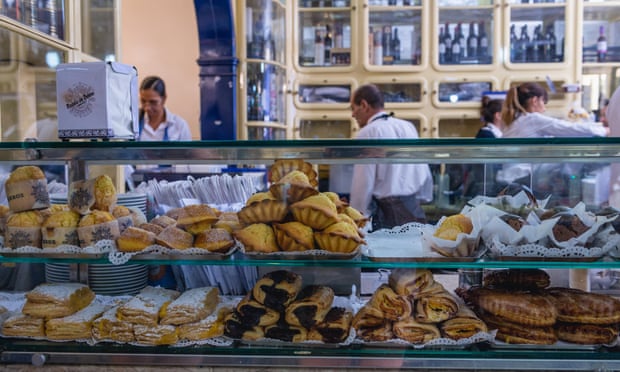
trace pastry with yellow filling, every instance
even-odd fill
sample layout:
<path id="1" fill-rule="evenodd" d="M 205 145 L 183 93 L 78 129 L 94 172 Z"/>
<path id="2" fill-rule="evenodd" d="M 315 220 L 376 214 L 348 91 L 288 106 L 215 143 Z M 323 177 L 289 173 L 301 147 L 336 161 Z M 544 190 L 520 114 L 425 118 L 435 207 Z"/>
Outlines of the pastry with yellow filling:
<path id="1" fill-rule="evenodd" d="M 188 290 L 184 292 L 177 298 L 173 301 L 163 306 L 160 311 L 160 324 L 177 325 L 196 322 L 212 314 L 219 302 L 219 290 L 215 287 L 200 287 Z"/>
<path id="2" fill-rule="evenodd" d="M 71 340 L 90 339 L 92 335 L 92 322 L 101 315 L 106 309 L 105 305 L 93 301 L 90 305 L 71 315 L 61 318 L 50 319 L 45 323 L 46 337 L 52 340 Z"/>
<path id="3" fill-rule="evenodd" d="M 117 306 L 107 310 L 99 317 L 94 320 L 92 326 L 92 334 L 95 340 L 109 340 L 119 342 L 133 342 L 135 339 L 133 329 L 135 324 L 121 320 L 116 315 L 119 307 Z"/>
<path id="4" fill-rule="evenodd" d="M 33 337 L 40 338 L 45 336 L 45 322 L 44 318 L 36 317 L 31 316 L 19 313 L 15 313 L 7 318 L 2 325 L 2 332 L 4 336 L 15 337 Z"/>
<path id="5" fill-rule="evenodd" d="M 208 316 L 203 319 L 196 322 L 184 324 L 179 326 L 178 327 L 179 340 L 183 340 L 196 341 L 208 339 L 221 336 L 224 334 L 224 321 L 225 317 L 232 313 L 232 308 L 224 307 L 217 312 L 217 317 L 212 316 Z"/>
<path id="6" fill-rule="evenodd" d="M 171 345 L 178 342 L 178 336 L 177 327 L 170 325 L 148 325 L 136 324 L 134 327 L 134 334 L 136 342 L 146 345 Z"/>
<path id="7" fill-rule="evenodd" d="M 22 313 L 36 317 L 50 319 L 64 317 L 73 314 L 89 305 L 94 300 L 95 296 L 94 292 L 86 285 L 79 283 L 44 283 L 36 287 L 32 290 L 26 293 L 26 301 L 22 309 Z"/>
<path id="8" fill-rule="evenodd" d="M 179 296 L 179 292 L 159 287 L 154 287 L 148 286 L 130 300 L 119 307 L 116 315 L 119 320 L 149 326 L 156 326 L 159 322 L 160 309 L 169 302 L 173 301 Z"/>

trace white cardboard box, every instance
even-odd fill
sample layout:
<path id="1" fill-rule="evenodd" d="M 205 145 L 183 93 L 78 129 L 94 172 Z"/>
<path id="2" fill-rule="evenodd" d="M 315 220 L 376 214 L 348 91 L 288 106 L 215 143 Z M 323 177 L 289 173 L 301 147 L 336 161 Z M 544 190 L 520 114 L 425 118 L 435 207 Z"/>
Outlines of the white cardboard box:
<path id="1" fill-rule="evenodd" d="M 114 62 L 89 62 L 81 63 L 60 64 L 57 68 L 57 98 L 58 120 L 58 137 L 62 139 L 80 138 L 129 139 L 136 139 L 138 131 L 138 92 L 137 69 L 132 66 Z"/>

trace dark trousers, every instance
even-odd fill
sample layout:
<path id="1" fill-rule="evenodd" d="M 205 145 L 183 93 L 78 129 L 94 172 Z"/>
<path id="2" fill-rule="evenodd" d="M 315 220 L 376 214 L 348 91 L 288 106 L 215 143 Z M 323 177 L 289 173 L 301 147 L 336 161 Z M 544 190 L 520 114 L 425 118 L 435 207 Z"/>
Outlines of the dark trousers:
<path id="1" fill-rule="evenodd" d="M 413 222 L 426 223 L 426 216 L 415 194 L 406 196 L 392 196 L 379 199 L 373 197 L 374 211 L 372 215 L 372 225 L 373 231 L 383 228 L 391 228 L 402 225 L 406 223 Z"/>

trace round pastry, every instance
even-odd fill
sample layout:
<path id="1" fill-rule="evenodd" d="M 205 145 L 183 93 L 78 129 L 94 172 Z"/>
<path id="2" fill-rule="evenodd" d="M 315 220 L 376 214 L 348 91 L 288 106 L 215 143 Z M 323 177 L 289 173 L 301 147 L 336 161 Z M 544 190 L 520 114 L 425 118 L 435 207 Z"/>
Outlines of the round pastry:
<path id="1" fill-rule="evenodd" d="M 305 251 L 314 249 L 314 237 L 312 228 L 294 220 L 293 222 L 289 222 L 280 224 L 276 223 L 273 227 L 277 242 L 281 250 L 286 251 Z"/>
<path id="2" fill-rule="evenodd" d="M 95 178 L 93 188 L 94 186 L 94 194 L 95 202 L 91 209 L 95 209 L 103 211 L 111 212 L 117 201 L 117 196 L 116 189 L 114 183 L 110 177 L 106 175 L 101 175 Z"/>
<path id="3" fill-rule="evenodd" d="M 41 230 L 42 236 L 42 248 L 54 248 L 64 244 L 78 246 L 79 242 L 77 227 L 81 217 L 78 212 L 66 210 L 53 213 L 43 221 Z"/>
<path id="4" fill-rule="evenodd" d="M 203 231 L 195 236 L 194 247 L 208 250 L 209 252 L 224 253 L 229 251 L 231 247 L 233 247 L 235 243 L 233 237 L 228 230 L 221 228 L 214 228 Z"/>
<path id="5" fill-rule="evenodd" d="M 439 227 L 435 230 L 434 236 L 441 239 L 450 240 L 456 240 L 459 233 L 470 234 L 473 229 L 473 225 L 471 220 L 468 216 L 461 214 L 456 214 L 446 217 L 442 222 Z"/>
<path id="6" fill-rule="evenodd" d="M 130 226 L 118 237 L 116 241 L 117 245 L 119 251 L 124 252 L 137 252 L 141 251 L 155 243 L 155 234 L 149 231 L 136 227 Z"/>
<path id="7" fill-rule="evenodd" d="M 505 214 L 499 217 L 503 222 L 507 224 L 516 231 L 520 231 L 522 227 L 526 224 L 526 221 L 521 217 L 517 215 L 507 214 Z"/>
<path id="8" fill-rule="evenodd" d="M 47 188 L 47 181 L 44 173 L 38 166 L 23 166 L 17 168 L 10 173 L 5 183 L 5 190 L 10 210 L 14 212 L 19 212 L 28 210 L 48 208 L 50 204 L 49 194 Z"/>
<path id="9" fill-rule="evenodd" d="M 6 222 L 5 241 L 5 245 L 10 248 L 17 248 L 25 246 L 41 247 L 41 225 L 43 221 L 43 218 L 39 211 L 26 211 L 22 212 L 19 212 L 9 215 Z"/>
<path id="10" fill-rule="evenodd" d="M 279 248 L 276 241 L 275 234 L 272 227 L 263 223 L 255 223 L 235 232 L 234 237 L 242 243 L 246 252 L 258 252 L 265 253 L 278 252 Z"/>
<path id="11" fill-rule="evenodd" d="M 156 236 L 155 241 L 156 243 L 169 248 L 174 249 L 181 250 L 191 248 L 194 240 L 193 235 L 173 225 L 167 227 L 160 233 Z"/>
<path id="12" fill-rule="evenodd" d="M 553 237 L 559 242 L 564 242 L 572 238 L 576 238 L 588 230 L 588 226 L 587 226 L 580 220 L 578 216 L 570 214 L 562 214 L 561 216 L 552 229 Z"/>
<path id="13" fill-rule="evenodd" d="M 116 240 L 120 235 L 120 231 L 118 222 L 110 212 L 99 210 L 94 210 L 82 217 L 78 225 L 78 234 L 81 247 L 85 247 L 102 240 Z"/>
<path id="14" fill-rule="evenodd" d="M 312 196 L 308 197 L 303 200 L 291 205 L 290 209 L 295 219 L 296 220 L 316 230 L 322 230 L 335 223 L 338 222 L 338 213 L 335 204 L 326 196 L 322 194 Z"/>

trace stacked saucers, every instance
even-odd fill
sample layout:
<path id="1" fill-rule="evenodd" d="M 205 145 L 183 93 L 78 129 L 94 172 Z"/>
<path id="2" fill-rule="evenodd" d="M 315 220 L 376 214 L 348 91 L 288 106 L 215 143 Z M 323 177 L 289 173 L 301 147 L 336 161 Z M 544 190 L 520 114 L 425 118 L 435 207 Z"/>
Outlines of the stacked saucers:
<path id="1" fill-rule="evenodd" d="M 61 283 L 70 282 L 70 264 L 50 263 L 45 263 L 45 276 L 46 282 L 51 283 Z"/>
<path id="2" fill-rule="evenodd" d="M 88 266 L 89 286 L 95 293 L 105 295 L 135 295 L 142 289 L 147 286 L 148 280 L 148 266 L 144 265 L 125 265 L 119 266 L 103 264 L 92 264 Z"/>
<path id="3" fill-rule="evenodd" d="M 138 209 L 146 214 L 147 208 L 147 199 L 146 194 L 137 192 L 131 192 L 125 193 L 117 194 L 117 204 L 122 205 L 128 207 L 133 207 Z M 50 204 L 67 204 L 67 193 L 54 193 L 50 195 Z"/>

